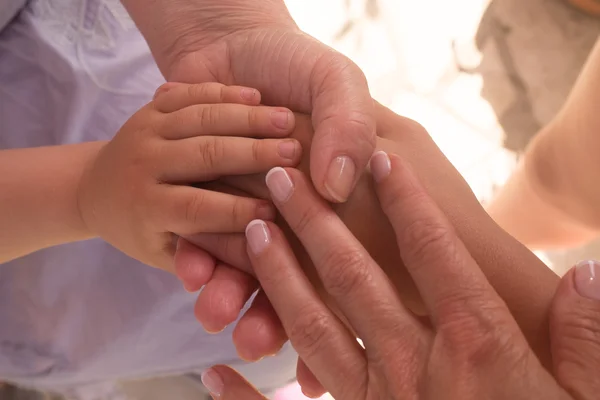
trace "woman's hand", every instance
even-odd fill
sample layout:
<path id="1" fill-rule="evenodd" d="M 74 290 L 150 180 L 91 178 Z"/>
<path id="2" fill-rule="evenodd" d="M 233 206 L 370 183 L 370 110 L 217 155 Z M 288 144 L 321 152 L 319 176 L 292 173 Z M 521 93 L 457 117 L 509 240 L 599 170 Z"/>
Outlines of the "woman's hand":
<path id="1" fill-rule="evenodd" d="M 491 286 L 443 214 L 426 193 L 408 167 L 395 156 L 390 159 L 382 152 L 373 157 L 371 166 L 382 207 L 394 228 L 402 259 L 417 286 L 431 318 L 426 323 L 407 311 L 385 274 L 325 202 L 312 190 L 305 177 L 296 170 L 276 168 L 268 174 L 267 183 L 276 205 L 311 257 L 327 295 L 333 299 L 337 314 L 324 304 L 300 267 L 279 228 L 270 222 L 254 221 L 247 228 L 249 255 L 258 279 L 302 361 L 299 365 L 299 379 L 307 393 L 318 396 L 320 384 L 338 399 L 374 399 L 419 398 L 423 399 L 520 398 L 568 399 L 569 395 L 540 364 L 506 306 Z M 233 378 L 221 368 L 208 370 L 205 379 L 210 389 L 221 398 L 259 398 L 249 393 L 243 397 L 238 386 L 234 397 L 229 397 L 227 381 Z M 593 381 L 598 367 L 581 371 L 581 381 Z M 356 341 L 355 336 L 362 338 L 364 349 Z M 588 399 L 581 393 L 579 399 Z"/>

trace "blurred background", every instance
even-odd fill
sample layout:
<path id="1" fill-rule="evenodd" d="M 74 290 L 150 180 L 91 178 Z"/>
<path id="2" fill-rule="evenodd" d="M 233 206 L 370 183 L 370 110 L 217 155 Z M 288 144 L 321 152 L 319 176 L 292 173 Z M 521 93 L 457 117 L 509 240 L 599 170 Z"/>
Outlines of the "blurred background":
<path id="1" fill-rule="evenodd" d="M 566 0 L 285 0 L 293 16 L 303 30 L 353 59 L 365 71 L 374 98 L 398 113 L 416 120 L 424 125 L 445 154 L 467 180 L 480 200 L 485 204 L 508 177 L 531 138 L 554 116 L 565 100 L 600 32 L 600 19 L 588 15 L 569 5 Z M 600 241 L 580 249 L 538 254 L 542 260 L 560 274 L 580 259 L 600 257 Z M 278 400 L 302 399 L 299 389 L 291 386 Z M 599 0 L 583 0 L 593 3 L 600 7 Z"/>

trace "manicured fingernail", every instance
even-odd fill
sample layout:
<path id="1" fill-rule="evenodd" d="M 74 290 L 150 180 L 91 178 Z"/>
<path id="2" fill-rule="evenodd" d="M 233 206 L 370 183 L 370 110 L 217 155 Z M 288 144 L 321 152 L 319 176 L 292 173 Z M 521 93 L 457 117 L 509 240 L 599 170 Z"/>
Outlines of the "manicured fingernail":
<path id="1" fill-rule="evenodd" d="M 575 285 L 577 290 L 581 296 L 600 301 L 600 265 L 598 261 L 592 260 L 578 262 L 576 266 L 575 273 Z"/>
<path id="2" fill-rule="evenodd" d="M 201 380 L 203 384 L 213 397 L 220 397 L 223 391 L 224 383 L 220 375 L 213 369 L 209 369 L 204 371 L 201 375 Z"/>
<path id="3" fill-rule="evenodd" d="M 296 151 L 299 146 L 298 142 L 294 140 L 286 140 L 284 141 L 279 143 L 278 146 L 278 153 L 281 157 L 289 160 L 293 160 L 295 159 Z"/>
<path id="4" fill-rule="evenodd" d="M 356 167 L 353 161 L 348 156 L 341 156 L 335 158 L 330 165 L 326 177 L 325 186 L 332 198 L 339 202 L 345 202 L 349 196 L 355 181 Z"/>
<path id="5" fill-rule="evenodd" d="M 260 220 L 253 220 L 247 225 L 246 232 L 246 236 L 248 244 L 252 252 L 257 255 L 261 253 L 271 242 L 270 232 L 267 225 L 264 221 Z"/>
<path id="6" fill-rule="evenodd" d="M 242 88 L 240 92 L 240 96 L 246 101 L 250 102 L 254 102 L 258 93 L 257 90 L 249 88 Z"/>
<path id="7" fill-rule="evenodd" d="M 273 198 L 278 202 L 283 203 L 287 201 L 291 196 L 294 190 L 294 186 L 292 180 L 284 169 L 280 167 L 275 167 L 268 172 L 266 176 L 266 184 Z"/>
<path id="8" fill-rule="evenodd" d="M 276 111 L 271 113 L 271 119 L 273 124 L 277 127 L 281 129 L 284 129 L 288 128 L 290 119 L 290 112 L 288 111 Z"/>
<path id="9" fill-rule="evenodd" d="M 391 162 L 389 157 L 386 153 L 382 151 L 378 151 L 371 157 L 370 163 L 371 171 L 375 181 L 379 182 L 386 178 L 390 174 L 391 170 Z"/>

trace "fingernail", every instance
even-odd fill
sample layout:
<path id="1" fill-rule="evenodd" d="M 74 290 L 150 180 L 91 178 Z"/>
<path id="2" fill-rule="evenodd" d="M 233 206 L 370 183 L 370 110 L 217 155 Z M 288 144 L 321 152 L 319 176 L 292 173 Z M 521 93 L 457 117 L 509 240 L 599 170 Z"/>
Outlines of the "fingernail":
<path id="1" fill-rule="evenodd" d="M 325 186 L 332 198 L 339 202 L 345 202 L 349 196 L 354 184 L 355 179 L 356 169 L 354 162 L 348 156 L 341 156 L 335 158 L 330 165 L 326 178 Z"/>
<path id="2" fill-rule="evenodd" d="M 283 168 L 279 167 L 275 167 L 268 172 L 266 176 L 266 184 L 273 198 L 278 202 L 283 203 L 287 201 L 291 196 L 293 192 L 294 188 L 293 182 L 287 173 Z"/>
<path id="3" fill-rule="evenodd" d="M 370 165 L 372 174 L 376 182 L 379 182 L 386 178 L 391 172 L 391 162 L 389 156 L 383 151 L 375 152 L 370 161 Z"/>
<path id="4" fill-rule="evenodd" d="M 294 160 L 295 158 L 296 150 L 298 146 L 298 143 L 294 140 L 285 140 L 287 141 L 280 142 L 278 145 L 278 154 L 283 158 L 290 160 Z"/>
<path id="5" fill-rule="evenodd" d="M 201 376 L 201 380 L 206 389 L 210 392 L 212 396 L 216 397 L 220 397 L 223 391 L 224 383 L 220 375 L 213 369 L 209 369 L 202 372 Z"/>
<path id="6" fill-rule="evenodd" d="M 240 92 L 240 96 L 245 100 L 249 102 L 253 102 L 255 100 L 257 93 L 258 92 L 254 89 L 248 88 L 242 88 Z"/>
<path id="7" fill-rule="evenodd" d="M 257 255 L 261 253 L 271 242 L 270 233 L 268 227 L 264 221 L 260 220 L 253 220 L 247 225 L 246 232 L 246 236 L 248 244 L 252 252 Z"/>
<path id="8" fill-rule="evenodd" d="M 273 124 L 277 127 L 281 129 L 285 129 L 288 128 L 290 117 L 289 119 L 290 113 L 287 111 L 276 111 L 271 113 L 271 119 Z"/>
<path id="9" fill-rule="evenodd" d="M 600 300 L 600 265 L 598 261 L 592 260 L 578 262 L 576 266 L 575 273 L 575 286 L 580 295 L 595 300 Z"/>

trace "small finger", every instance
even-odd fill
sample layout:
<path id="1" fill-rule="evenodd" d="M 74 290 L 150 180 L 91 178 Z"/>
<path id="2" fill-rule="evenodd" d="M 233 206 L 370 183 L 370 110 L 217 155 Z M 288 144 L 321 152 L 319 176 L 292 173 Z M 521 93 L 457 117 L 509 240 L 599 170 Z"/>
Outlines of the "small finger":
<path id="1" fill-rule="evenodd" d="M 252 294 L 258 287 L 256 280 L 249 275 L 225 264 L 218 264 L 210 280 L 200 293 L 196 302 L 194 312 L 196 317 L 207 332 L 216 333 L 223 331 L 226 327 L 237 319 L 244 306 Z"/>
<path id="2" fill-rule="evenodd" d="M 291 133 L 295 125 L 295 118 L 293 113 L 288 109 L 276 107 L 258 106 L 250 106 L 239 104 L 201 104 L 187 107 L 164 116 L 162 125 L 158 128 L 162 138 L 176 140 L 199 136 L 229 136 L 252 137 L 268 137 L 273 138 L 284 137 Z"/>
<path id="3" fill-rule="evenodd" d="M 237 351 L 240 358 L 246 361 L 257 361 L 267 356 L 271 356 L 277 354 L 281 349 L 288 339 L 279 318 L 275 312 L 267 297 L 263 291 L 259 291 L 253 301 L 251 306 L 240 319 L 235 328 L 232 336 Z"/>
<path id="4" fill-rule="evenodd" d="M 216 259 L 206 251 L 194 245 L 188 241 L 180 237 L 178 240 L 174 260 L 175 275 L 183 282 L 184 287 L 187 291 L 194 292 L 199 290 L 211 279 L 216 263 Z"/>
<path id="5" fill-rule="evenodd" d="M 188 183 L 215 180 L 222 176 L 254 174 L 267 171 L 276 166 L 295 166 L 300 161 L 302 150 L 300 143 L 294 139 L 259 139 L 210 136 L 201 136 L 178 141 L 169 142 L 164 145 L 161 150 L 158 163 L 165 166 L 157 178 L 163 182 L 174 183 Z"/>
<path id="6" fill-rule="evenodd" d="M 260 93 L 258 90 L 241 86 L 228 86 L 214 82 L 195 84 L 168 82 L 159 87 L 156 92 L 153 100 L 155 108 L 159 111 L 165 113 L 170 113 L 193 105 L 204 104 L 231 103 L 250 105 L 259 105 L 261 98 Z"/>
<path id="7" fill-rule="evenodd" d="M 242 232 L 250 221 L 257 218 L 274 219 L 275 213 L 272 205 L 267 201 L 237 196 L 185 186 L 165 185 L 160 186 L 153 194 L 153 200 L 151 204 L 150 218 L 154 224 L 156 229 L 171 232 L 184 237 L 201 232 L 227 233 Z"/>

